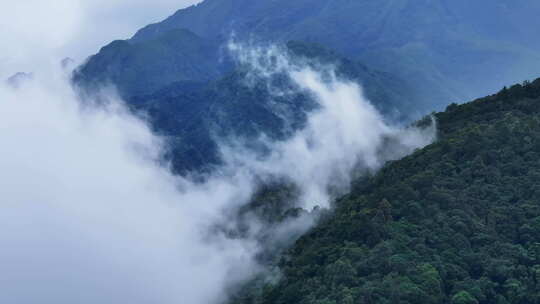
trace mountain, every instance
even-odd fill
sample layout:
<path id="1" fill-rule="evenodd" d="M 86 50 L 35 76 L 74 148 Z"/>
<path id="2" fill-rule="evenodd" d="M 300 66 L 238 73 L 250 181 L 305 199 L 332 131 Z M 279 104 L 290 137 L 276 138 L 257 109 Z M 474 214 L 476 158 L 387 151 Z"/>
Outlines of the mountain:
<path id="1" fill-rule="evenodd" d="M 151 94 L 129 98 L 128 102 L 135 111 L 145 112 L 156 132 L 168 138 L 171 148 L 168 156 L 176 172 L 182 173 L 208 169 L 220 163 L 220 158 L 217 141 L 225 142 L 230 138 L 245 140 L 254 139 L 263 133 L 272 139 L 277 140 L 286 138 L 304 125 L 307 113 L 314 109 L 315 104 L 309 95 L 292 87 L 284 75 L 278 76 L 279 88 L 291 90 L 296 93 L 279 96 L 271 93 L 268 87 L 269 79 L 261 79 L 249 85 L 246 83 L 251 67 L 238 66 L 233 71 L 218 79 L 207 83 L 194 81 L 179 81 Z M 399 79 L 390 75 L 372 70 L 360 63 L 342 57 L 318 45 L 292 41 L 283 47 L 283 51 L 294 61 L 310 64 L 315 68 L 325 64 L 335 66 L 336 72 L 340 77 L 364 84 L 366 95 L 380 111 L 397 120 L 404 119 L 394 115 L 406 107 L 414 107 L 414 94 L 412 88 Z"/>
<path id="2" fill-rule="evenodd" d="M 387 72 L 407 81 L 415 88 L 418 96 L 415 110 L 426 111 L 445 105 L 453 101 L 464 100 L 484 95 L 505 85 L 533 77 L 540 67 L 540 41 L 533 39 L 540 24 L 537 17 L 540 10 L 540 2 L 533 0 L 434 0 L 308 0 L 287 1 L 283 0 L 206 0 L 200 4 L 180 10 L 162 22 L 150 25 L 138 31 L 132 39 L 122 42 L 115 42 L 90 59 L 80 73 L 80 77 L 90 79 L 110 79 L 128 95 L 149 94 L 158 87 L 165 87 L 176 81 L 216 79 L 223 72 L 230 72 L 230 66 L 221 46 L 233 36 L 240 40 L 245 40 L 286 42 L 292 40 L 316 43 L 352 60 L 366 63 L 370 68 Z M 148 85 L 137 83 L 137 79 L 148 80 Z"/>
<path id="3" fill-rule="evenodd" d="M 188 30 L 182 29 L 175 29 L 153 39 L 138 43 L 133 43 L 129 41 L 117 40 L 104 47 L 75 73 L 75 81 L 88 87 L 92 88 L 103 85 L 112 84 L 118 87 L 119 91 L 126 97 L 149 94 L 170 84 L 181 81 L 198 82 L 205 82 L 215 79 L 222 74 L 217 63 L 218 59 L 217 46 L 210 43 Z"/>
<path id="4" fill-rule="evenodd" d="M 443 112 L 436 114 L 440 137 L 438 141 L 401 160 L 390 163 L 375 175 L 357 181 L 350 193 L 335 202 L 335 210 L 321 217 L 320 223 L 283 254 L 279 263 L 283 275 L 278 283 L 252 284 L 233 303 L 295 304 L 300 303 L 442 303 L 462 304 L 538 303 L 540 299 L 540 190 L 538 185 L 540 180 L 540 78 L 533 82 L 505 88 L 498 93 L 463 105 L 452 104 Z"/>
<path id="5" fill-rule="evenodd" d="M 269 81 L 279 90 L 291 90 L 291 83 L 284 74 L 249 82 L 250 69 L 234 61 L 223 47 L 231 39 L 265 44 L 276 43 L 296 62 L 305 62 L 309 65 L 333 64 L 339 77 L 363 83 L 367 95 L 381 112 L 400 121 L 409 121 L 416 113 L 483 94 L 516 80 L 529 78 L 540 69 L 540 42 L 533 39 L 539 26 L 540 2 L 532 0 L 367 0 L 363 1 L 343 0 L 207 0 L 197 5 L 181 10 L 162 22 L 142 28 L 132 39 L 110 43 L 74 73 L 74 81 L 82 87 L 92 88 L 108 82 L 116 85 L 134 111 L 146 113 L 155 131 L 167 138 L 171 148 L 167 155 L 177 173 L 205 170 L 220 163 L 219 144 L 233 138 L 251 142 L 262 133 L 274 140 L 284 139 L 303 127 L 307 115 L 318 107 L 307 92 L 294 89 L 292 94 L 275 95 L 269 90 Z M 461 105 L 451 104 L 442 112 L 434 114 L 439 131 L 439 140 L 403 159 L 389 163 L 380 172 L 355 181 L 350 193 L 337 200 L 332 211 L 314 209 L 319 222 L 312 230 L 292 244 L 287 243 L 262 258 L 282 270 L 277 278 L 264 278 L 249 282 L 233 300 L 233 304 L 439 303 L 466 304 L 540 303 L 540 161 L 540 83 L 540 79 L 503 89 L 496 94 Z M 247 208 L 277 222 L 306 212 L 283 204 L 294 191 L 277 187 L 263 190 Z M 261 237 L 272 239 L 263 232 Z"/>
<path id="6" fill-rule="evenodd" d="M 32 73 L 18 72 L 11 76 L 5 80 L 5 83 L 12 87 L 18 88 L 19 87 L 24 83 L 33 79 L 33 75 Z"/>

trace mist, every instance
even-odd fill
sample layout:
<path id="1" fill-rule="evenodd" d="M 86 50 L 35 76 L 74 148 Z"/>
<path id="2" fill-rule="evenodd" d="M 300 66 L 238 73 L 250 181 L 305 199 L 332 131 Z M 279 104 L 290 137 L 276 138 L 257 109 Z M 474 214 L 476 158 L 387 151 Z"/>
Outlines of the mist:
<path id="1" fill-rule="evenodd" d="M 262 158 L 252 151 L 239 153 L 238 145 L 230 146 L 222 142 L 224 159 L 238 167 L 249 167 L 260 175 L 285 177 L 299 187 L 302 192 L 298 206 L 308 209 L 315 207 L 329 207 L 332 200 L 348 191 L 352 179 L 360 175 L 374 172 L 388 161 L 401 158 L 434 141 L 436 137 L 436 126 L 434 120 L 430 127 L 422 129 L 414 127 L 402 128 L 390 125 L 364 96 L 361 85 L 338 77 L 333 66 L 324 65 L 291 55 L 282 47 L 276 45 L 262 46 L 232 42 L 227 46 L 240 65 L 247 66 L 250 71 L 245 79 L 248 87 L 258 80 L 266 81 L 270 93 L 280 96 L 301 91 L 311 96 L 318 107 L 308 115 L 306 126 L 288 139 L 281 142 L 273 142 L 263 135 L 258 140 L 271 154 Z M 293 85 L 285 89 L 272 85 L 274 76 L 285 76 Z"/>
<path id="2" fill-rule="evenodd" d="M 239 144 L 223 143 L 222 152 L 225 165 L 201 182 L 172 174 L 161 156 L 167 145 L 165 140 L 153 134 L 142 116 L 130 113 L 112 91 L 99 92 L 101 103 L 82 102 L 71 87 L 65 71 L 52 69 L 44 73 L 36 72 L 33 77 L 14 86 L 3 84 L 0 89 L 0 224 L 0 303 L 225 303 L 231 289 L 265 270 L 256 260 L 263 247 L 254 233 L 241 237 L 234 237 L 215 227 L 235 225 L 234 212 L 249 203 L 261 182 L 280 179 L 289 181 L 299 188 L 299 197 L 290 205 L 311 210 L 315 205 L 330 208 L 333 199 L 346 191 L 354 176 L 377 170 L 388 160 L 401 157 L 435 140 L 435 128 L 420 129 L 414 128 L 402 129 L 389 125 L 363 95 L 360 85 L 337 78 L 330 67 L 318 67 L 294 62 L 278 47 L 254 47 L 235 44 L 230 48 L 240 63 L 249 67 L 252 76 L 268 81 L 276 73 L 286 73 L 295 88 L 311 95 L 318 106 L 308 117 L 306 126 L 284 141 L 272 142 L 262 134 L 260 140 L 270 152 L 262 155 Z M 275 238 L 295 236 L 307 231 L 314 221 L 304 217 L 284 223 L 275 230 Z M 254 219 L 249 224 L 252 230 L 264 229 L 264 222 Z"/>
<path id="3" fill-rule="evenodd" d="M 0 36 L 2 40 L 2 52 L 0 52 L 0 79 L 4 79 L 18 72 L 32 72 L 43 69 L 44 64 L 59 63 L 63 58 L 70 57 L 80 63 L 84 61 L 88 56 L 98 52 L 100 48 L 115 39 L 129 39 L 134 33 L 134 29 L 140 28 L 150 23 L 159 21 L 171 15 L 177 10 L 200 2 L 200 0 L 154 0 L 150 6 L 147 1 L 141 0 L 55 0 L 51 2 L 39 0 L 26 0 L 22 1 L 4 0 L 0 2 Z"/>
<path id="4" fill-rule="evenodd" d="M 16 89 L 3 87 L 0 94 L 0 139 L 2 143 L 0 154 L 0 224 L 0 269 L 1 303 L 116 303 L 120 302 L 143 303 L 218 303 L 227 284 L 234 282 L 235 276 L 244 277 L 243 272 L 256 268 L 249 266 L 252 248 L 248 241 L 237 242 L 215 235 L 209 237 L 204 233 L 207 226 L 215 223 L 221 209 L 232 200 L 246 200 L 250 191 L 234 184 L 234 180 L 213 180 L 204 185 L 195 185 L 184 179 L 170 175 L 166 167 L 159 166 L 161 140 L 151 133 L 144 122 L 128 113 L 117 100 L 105 107 L 82 106 L 59 72 L 51 78 L 37 78 Z"/>

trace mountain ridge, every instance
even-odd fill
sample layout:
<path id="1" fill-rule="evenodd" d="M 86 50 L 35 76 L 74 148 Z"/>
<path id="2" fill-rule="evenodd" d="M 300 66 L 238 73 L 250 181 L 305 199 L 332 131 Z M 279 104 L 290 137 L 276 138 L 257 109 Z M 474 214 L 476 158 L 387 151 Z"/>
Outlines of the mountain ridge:
<path id="1" fill-rule="evenodd" d="M 183 173 L 211 168 L 220 163 L 216 138 L 227 138 L 252 139 L 264 134 L 273 139 L 282 140 L 303 126 L 307 115 L 313 108 L 308 95 L 300 93 L 287 96 L 273 96 L 268 90 L 267 79 L 261 79 L 250 85 L 245 84 L 250 72 L 250 67 L 238 65 L 234 70 L 213 81 L 179 81 L 150 94 L 127 98 L 127 104 L 135 111 L 145 112 L 155 132 L 169 139 L 171 149 L 168 157 L 176 171 Z M 282 53 L 301 64 L 307 64 L 318 70 L 322 66 L 333 67 L 339 77 L 362 84 L 366 97 L 390 120 L 400 121 L 404 119 L 402 115 L 408 108 L 413 107 L 416 97 L 410 85 L 390 75 L 369 69 L 361 63 L 350 60 L 315 44 L 293 41 L 278 47 Z M 279 86 L 287 85 L 286 78 L 278 81 Z"/>
<path id="2" fill-rule="evenodd" d="M 256 4 L 241 0 L 218 1 L 207 0 L 193 7 L 179 11 L 164 21 L 141 29 L 132 39 L 143 40 L 155 33 L 159 33 L 177 27 L 189 28 L 206 39 L 222 39 L 232 32 L 241 37 L 254 36 L 273 41 L 299 40 L 318 43 L 336 50 L 347 57 L 366 62 L 375 68 L 392 73 L 403 78 L 419 77 L 418 84 L 428 81 L 432 85 L 446 81 L 452 89 L 444 91 L 444 87 L 438 88 L 440 96 L 433 94 L 427 97 L 439 98 L 445 96 L 446 100 L 454 101 L 469 99 L 486 94 L 504 85 L 532 78 L 538 66 L 539 58 L 530 51 L 538 51 L 539 44 L 528 37 L 534 36 L 535 20 L 534 15 L 540 8 L 538 2 L 523 0 L 510 2 L 505 0 L 489 1 L 410 1 L 392 0 L 355 2 L 343 0 L 337 1 L 261 1 Z M 504 59 L 504 66 L 515 66 L 501 73 L 503 65 L 499 65 L 496 75 L 498 79 L 478 81 L 481 75 L 476 72 L 491 66 L 482 62 L 490 58 L 493 64 Z M 491 82 L 495 84 L 490 87 L 481 82 Z M 420 65 L 422 69 L 414 70 L 415 65 Z M 475 88 L 468 83 L 475 80 Z M 501 43 L 508 46 L 498 48 Z M 480 60 L 470 60 L 476 57 Z M 404 69 L 408 71 L 400 73 Z"/>

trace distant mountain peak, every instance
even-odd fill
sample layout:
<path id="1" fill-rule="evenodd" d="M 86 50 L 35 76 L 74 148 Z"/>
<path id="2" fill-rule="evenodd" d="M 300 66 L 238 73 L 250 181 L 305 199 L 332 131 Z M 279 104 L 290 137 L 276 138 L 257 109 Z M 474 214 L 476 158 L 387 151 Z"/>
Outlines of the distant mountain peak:
<path id="1" fill-rule="evenodd" d="M 32 80 L 34 77 L 33 73 L 19 72 L 18 72 L 6 79 L 6 83 L 10 86 L 16 88 L 20 87 L 22 85 L 27 82 Z"/>

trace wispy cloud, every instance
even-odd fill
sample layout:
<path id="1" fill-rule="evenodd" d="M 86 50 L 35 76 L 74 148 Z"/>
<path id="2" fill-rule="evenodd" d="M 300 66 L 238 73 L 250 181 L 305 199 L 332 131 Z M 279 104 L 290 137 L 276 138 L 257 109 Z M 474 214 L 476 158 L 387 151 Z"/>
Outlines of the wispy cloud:
<path id="1" fill-rule="evenodd" d="M 237 146 L 230 149 L 224 144 L 224 156 L 232 163 L 252 168 L 259 174 L 287 177 L 302 188 L 301 207 L 310 208 L 316 205 L 327 207 L 332 199 L 332 189 L 337 194 L 345 192 L 355 172 L 375 171 L 387 161 L 400 158 L 432 142 L 436 136 L 435 124 L 425 130 L 412 127 L 403 129 L 388 124 L 378 112 L 364 96 L 361 87 L 357 84 L 337 77 L 332 66 L 321 66 L 316 63 L 291 58 L 287 51 L 275 45 L 262 47 L 231 43 L 229 47 L 240 63 L 249 67 L 251 72 L 246 77 L 266 80 L 269 85 L 269 91 L 276 95 L 291 94 L 289 87 L 285 91 L 272 85 L 271 78 L 277 75 L 288 77 L 296 89 L 310 94 L 319 107 L 309 115 L 306 127 L 284 142 L 269 142 L 263 136 L 260 140 L 271 152 L 269 156 L 261 160 L 259 155 L 238 153 Z"/>

